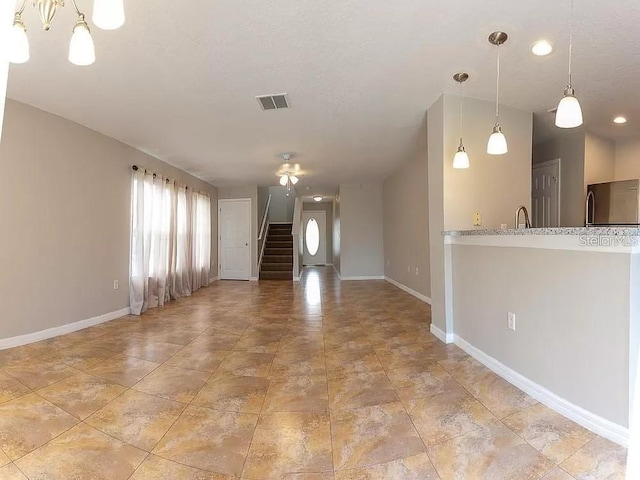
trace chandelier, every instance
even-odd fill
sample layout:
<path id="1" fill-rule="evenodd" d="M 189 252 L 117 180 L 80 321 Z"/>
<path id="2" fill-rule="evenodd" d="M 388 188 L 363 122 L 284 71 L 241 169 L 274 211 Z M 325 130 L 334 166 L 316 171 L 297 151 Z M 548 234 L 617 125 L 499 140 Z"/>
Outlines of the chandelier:
<path id="1" fill-rule="evenodd" d="M 289 163 L 291 158 L 291 154 L 287 153 L 283 153 L 282 155 L 284 162 L 278 173 L 280 177 L 279 181 L 280 185 L 286 187 L 287 191 L 287 196 L 289 196 L 293 186 L 298 183 L 299 179 L 296 175 L 299 169 L 299 165 L 292 165 Z"/>
<path id="2" fill-rule="evenodd" d="M 23 0 L 21 7 L 16 13 L 9 39 L 9 62 L 14 63 L 25 63 L 30 59 L 29 44 L 26 26 L 22 18 L 27 2 L 31 2 L 38 12 L 45 31 L 49 30 L 59 7 L 64 7 L 65 0 Z M 89 26 L 85 18 L 84 13 L 79 10 L 75 0 L 70 0 L 78 18 L 73 29 L 69 47 L 68 59 L 71 63 L 81 66 L 87 66 L 95 63 L 95 49 Z M 116 29 L 123 25 L 125 20 L 124 7 L 124 0 L 94 0 L 93 17 L 93 23 L 98 27 L 105 30 L 111 30 Z"/>

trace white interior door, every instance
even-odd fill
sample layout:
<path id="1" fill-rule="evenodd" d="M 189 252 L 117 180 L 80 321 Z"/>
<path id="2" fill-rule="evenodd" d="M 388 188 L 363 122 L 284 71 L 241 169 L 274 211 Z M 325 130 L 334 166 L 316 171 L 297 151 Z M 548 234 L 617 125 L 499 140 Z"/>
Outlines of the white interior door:
<path id="1" fill-rule="evenodd" d="M 326 265 L 326 212 L 322 211 L 304 211 L 302 217 L 304 229 L 303 233 L 304 237 L 304 242 L 303 265 Z"/>
<path id="2" fill-rule="evenodd" d="M 218 204 L 219 210 L 218 222 L 219 232 L 219 246 L 220 270 L 219 275 L 220 279 L 241 280 L 249 280 L 251 273 L 251 199 L 234 199 L 232 200 L 219 200 Z"/>
<path id="3" fill-rule="evenodd" d="M 558 159 L 536 165 L 532 170 L 532 226 L 537 228 L 554 227 L 559 226 L 560 218 L 560 161 Z"/>

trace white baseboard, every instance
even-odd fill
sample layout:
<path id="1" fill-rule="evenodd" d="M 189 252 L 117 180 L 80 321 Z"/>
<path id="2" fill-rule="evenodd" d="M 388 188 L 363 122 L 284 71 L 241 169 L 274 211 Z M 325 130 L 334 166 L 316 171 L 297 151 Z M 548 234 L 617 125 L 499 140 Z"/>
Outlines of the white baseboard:
<path id="1" fill-rule="evenodd" d="M 298 277 L 294 276 L 293 279 L 294 282 L 298 282 L 300 281 L 300 277 Z"/>
<path id="2" fill-rule="evenodd" d="M 213 283 L 217 281 L 219 281 L 219 277 L 214 277 L 209 279 L 209 284 Z"/>
<path id="3" fill-rule="evenodd" d="M 388 282 L 411 295 L 428 304 L 431 305 L 432 299 L 412 289 L 401 283 L 396 281 L 389 277 L 385 276 L 384 279 Z"/>
<path id="4" fill-rule="evenodd" d="M 629 439 L 629 429 L 617 424 L 586 410 L 574 404 L 518 373 L 475 347 L 455 334 L 455 344 L 478 361 L 504 379 L 543 404 L 593 432 L 627 448 Z"/>
<path id="5" fill-rule="evenodd" d="M 445 344 L 449 344 L 454 343 L 455 336 L 451 333 L 447 334 L 442 330 L 436 326 L 432 323 L 431 322 L 430 328 L 430 332 Z"/>
<path id="6" fill-rule="evenodd" d="M 87 319 L 72 323 L 40 331 L 27 334 L 4 339 L 0 339 L 0 350 L 21 346 L 74 332 L 80 330 L 116 319 L 130 314 L 130 308 L 128 307 L 122 309 Z"/>
<path id="7" fill-rule="evenodd" d="M 339 278 L 343 281 L 357 281 L 376 280 L 384 280 L 384 276 L 350 276 L 348 277 L 342 276 Z"/>
<path id="8" fill-rule="evenodd" d="M 249 281 L 257 281 L 259 280 L 258 277 L 251 277 L 250 276 Z"/>

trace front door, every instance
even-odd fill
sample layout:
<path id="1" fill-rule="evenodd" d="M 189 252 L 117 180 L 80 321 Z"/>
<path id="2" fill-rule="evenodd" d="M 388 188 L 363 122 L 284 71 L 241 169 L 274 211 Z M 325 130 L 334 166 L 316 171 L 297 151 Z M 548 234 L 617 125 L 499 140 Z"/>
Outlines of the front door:
<path id="1" fill-rule="evenodd" d="M 559 215 L 560 199 L 559 195 L 560 191 L 560 159 L 542 163 L 534 166 L 532 172 L 532 226 L 536 228 L 557 227 L 560 221 Z"/>
<path id="2" fill-rule="evenodd" d="M 219 225 L 220 279 L 239 280 L 249 280 L 251 273 L 251 199 L 226 199 L 218 201 L 219 211 Z"/>
<path id="3" fill-rule="evenodd" d="M 304 211 L 302 217 L 304 229 L 303 233 L 304 237 L 304 246 L 303 265 L 326 265 L 326 212 L 322 211 Z"/>

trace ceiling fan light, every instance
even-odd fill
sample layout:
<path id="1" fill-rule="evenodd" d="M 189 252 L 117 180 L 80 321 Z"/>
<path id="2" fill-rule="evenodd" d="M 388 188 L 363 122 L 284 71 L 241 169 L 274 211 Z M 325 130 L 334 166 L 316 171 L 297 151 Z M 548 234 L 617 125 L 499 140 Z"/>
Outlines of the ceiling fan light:
<path id="1" fill-rule="evenodd" d="M 501 129 L 500 125 L 496 124 L 493 129 L 493 131 L 488 141 L 487 148 L 487 153 L 491 155 L 502 155 L 508 153 L 508 148 L 506 138 Z"/>
<path id="2" fill-rule="evenodd" d="M 468 154 L 467 154 L 463 145 L 460 145 L 454 157 L 453 164 L 453 169 L 468 169 L 470 165 L 469 158 Z"/>
<path id="3" fill-rule="evenodd" d="M 286 175 L 282 175 L 279 180 L 279 184 L 282 186 L 286 186 L 288 182 L 288 176 Z"/>
<path id="4" fill-rule="evenodd" d="M 125 22 L 124 0 L 94 0 L 93 17 L 93 23 L 98 27 L 104 30 L 113 30 L 121 27 Z"/>
<path id="5" fill-rule="evenodd" d="M 569 85 L 565 90 L 563 98 L 560 101 L 558 105 L 555 120 L 555 125 L 560 128 L 574 128 L 583 124 L 583 117 L 580 104 L 577 98 L 575 97 L 573 87 L 572 89 Z"/>
<path id="6" fill-rule="evenodd" d="M 291 183 L 294 185 L 298 183 L 299 179 L 298 177 L 294 176 L 290 176 Z"/>
<path id="7" fill-rule="evenodd" d="M 8 59 L 11 63 L 20 64 L 27 62 L 30 58 L 29 41 L 26 32 L 26 28 L 19 15 L 16 15 L 13 26 L 9 34 L 9 44 Z"/>

